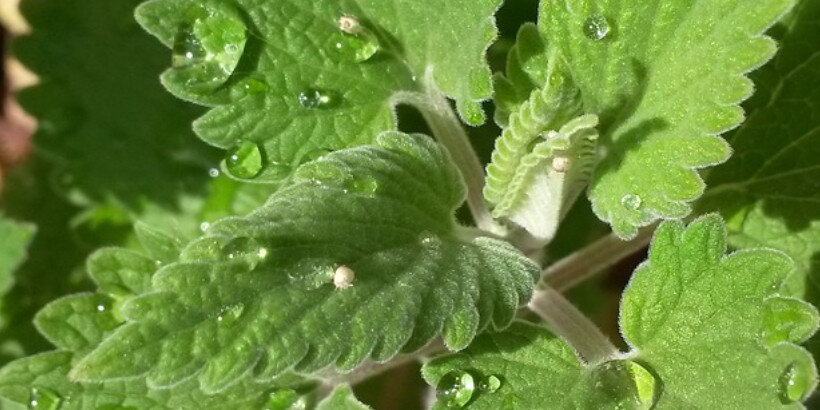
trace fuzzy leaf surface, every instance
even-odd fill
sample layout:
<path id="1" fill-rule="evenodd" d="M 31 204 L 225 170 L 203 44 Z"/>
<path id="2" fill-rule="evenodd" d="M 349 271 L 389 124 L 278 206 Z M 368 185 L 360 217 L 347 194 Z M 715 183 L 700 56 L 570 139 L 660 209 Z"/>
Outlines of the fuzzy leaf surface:
<path id="1" fill-rule="evenodd" d="M 369 357 L 383 361 L 403 350 L 416 350 L 441 333 L 450 349 L 462 349 L 488 324 L 500 329 L 510 322 L 517 307 L 529 298 L 538 268 L 508 244 L 488 238 L 464 239 L 452 216 L 465 197 L 463 182 L 444 150 L 427 137 L 388 133 L 378 138 L 378 145 L 339 151 L 303 166 L 289 184 L 260 209 L 245 218 L 227 218 L 213 225 L 206 236 L 187 245 L 178 263 L 167 264 L 152 277 L 153 292 L 128 300 L 120 310 L 128 322 L 75 366 L 72 376 L 80 380 L 99 380 L 146 375 L 150 386 L 168 386 L 195 375 L 206 392 L 219 392 L 250 371 L 263 381 L 292 368 L 305 373 L 331 365 L 348 370 Z M 347 277 L 337 290 L 333 283 L 342 265 L 352 269 L 356 277 Z"/>
<path id="2" fill-rule="evenodd" d="M 634 237 L 638 227 L 647 225 L 659 218 L 685 217 L 690 211 L 689 203 L 701 195 L 705 186 L 696 169 L 721 163 L 730 156 L 729 146 L 718 135 L 737 126 L 744 118 L 739 103 L 752 95 L 753 85 L 745 74 L 766 62 L 776 52 L 775 42 L 761 34 L 792 6 L 794 0 L 764 0 L 751 3 L 739 0 L 689 0 L 672 2 L 655 0 L 628 5 L 619 0 L 548 0 L 541 3 L 539 26 L 550 48 L 567 63 L 571 77 L 581 91 L 584 111 L 600 116 L 605 157 L 598 167 L 590 185 L 589 194 L 595 213 L 624 238 Z"/>
<path id="3" fill-rule="evenodd" d="M 69 410 L 134 409 L 215 409 L 232 409 L 255 410 L 265 407 L 271 389 L 249 382 L 243 382 L 227 391 L 217 395 L 207 395 L 198 390 L 195 381 L 189 381 L 168 389 L 158 390 L 148 389 L 143 380 L 116 381 L 101 383 L 80 383 L 70 380 L 68 376 L 72 360 L 72 353 L 63 351 L 53 351 L 24 358 L 11 363 L 0 371 L 0 396 L 10 401 L 9 407 L 15 404 L 20 408 L 27 409 L 31 400 L 39 395 L 40 400 L 56 398 L 60 409 Z"/>
<path id="4" fill-rule="evenodd" d="M 333 150 L 371 143 L 380 132 L 396 128 L 393 97 L 396 93 L 421 90 L 421 80 L 430 80 L 447 95 L 456 99 L 464 117 L 477 123 L 484 122 L 479 102 L 492 96 L 492 84 L 484 53 L 496 32 L 492 18 L 500 0 L 480 0 L 466 7 L 442 0 L 414 1 L 402 0 L 380 1 L 320 1 L 307 3 L 291 0 L 273 3 L 255 0 L 225 1 L 153 0 L 138 8 L 137 17 L 143 27 L 170 48 L 174 48 L 182 27 L 192 27 L 204 49 L 205 58 L 192 64 L 173 67 L 163 74 L 163 84 L 178 97 L 211 107 L 210 111 L 194 123 L 196 133 L 209 144 L 227 149 L 247 140 L 260 146 L 265 167 L 253 179 L 260 182 L 280 181 L 288 177 L 297 166 Z M 341 16 L 355 17 L 364 34 L 344 34 L 339 27 Z M 376 40 L 378 49 L 370 58 L 362 59 L 355 55 L 369 45 Z"/>
<path id="5" fill-rule="evenodd" d="M 569 345 L 543 327 L 520 321 L 514 323 L 503 332 L 482 334 L 466 351 L 433 360 L 423 367 L 423 376 L 429 384 L 436 386 L 445 375 L 451 372 L 468 372 L 473 376 L 475 383 L 481 385 L 489 376 L 495 376 L 502 382 L 495 392 L 483 391 L 478 387 L 468 408 L 481 409 L 530 409 L 543 408 L 548 404 L 549 408 L 564 409 L 639 408 L 634 385 L 624 364 L 617 362 L 610 362 L 597 367 L 589 367 L 582 363 Z M 447 409 L 446 403 L 440 400 L 433 409 Z"/>
<path id="6" fill-rule="evenodd" d="M 817 329 L 818 317 L 816 309 L 803 301 L 780 296 L 777 290 L 792 268 L 792 263 L 786 255 L 776 251 L 762 249 L 742 251 L 726 256 L 726 234 L 721 217 L 710 215 L 685 226 L 679 222 L 665 222 L 657 230 L 651 246 L 649 260 L 636 270 L 622 299 L 620 318 L 621 331 L 633 351 L 634 358 L 656 374 L 663 386 L 655 408 L 802 408 L 800 402 L 816 387 L 817 371 L 809 353 L 795 344 L 805 341 Z M 791 368 L 795 373 L 794 384 L 787 393 L 785 375 Z"/>
<path id="7" fill-rule="evenodd" d="M 711 187 L 699 204 L 700 209 L 721 212 L 728 221 L 729 243 L 736 248 L 771 247 L 783 251 L 795 260 L 797 268 L 782 290 L 789 295 L 802 296 L 816 304 L 820 301 L 819 267 L 820 253 L 820 139 L 820 57 L 815 46 L 804 39 L 820 37 L 820 3 L 802 0 L 786 21 L 771 31 L 779 36 L 781 51 L 773 61 L 754 75 L 759 90 L 747 106 L 750 112 L 748 121 L 729 137 L 736 153 L 730 161 L 715 170 L 708 180 Z"/>

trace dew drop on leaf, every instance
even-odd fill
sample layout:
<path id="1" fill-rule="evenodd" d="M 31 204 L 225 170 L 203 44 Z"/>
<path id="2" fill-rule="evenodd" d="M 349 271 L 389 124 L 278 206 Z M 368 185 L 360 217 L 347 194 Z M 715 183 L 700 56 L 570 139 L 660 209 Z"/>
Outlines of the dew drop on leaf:
<path id="1" fill-rule="evenodd" d="M 175 36 L 172 51 L 172 65 L 176 68 L 181 68 L 190 66 L 201 62 L 204 58 L 206 53 L 199 39 L 194 34 L 192 27 L 188 24 L 184 24 L 179 27 Z"/>
<path id="2" fill-rule="evenodd" d="M 470 401 L 475 391 L 475 384 L 473 376 L 470 373 L 461 371 L 453 371 L 444 375 L 439 381 L 436 388 L 438 401 L 447 408 L 462 408 Z"/>
<path id="3" fill-rule="evenodd" d="M 222 250 L 224 259 L 233 262 L 244 264 L 248 270 L 253 270 L 263 261 L 268 257 L 268 250 L 259 244 L 255 239 L 246 237 L 241 237 L 232 240 L 226 244 Z"/>
<path id="4" fill-rule="evenodd" d="M 628 362 L 628 370 L 636 389 L 638 398 L 640 404 L 640 408 L 648 410 L 653 406 L 660 396 L 662 385 L 652 372 L 651 372 L 644 366 L 636 362 Z"/>
<path id="5" fill-rule="evenodd" d="M 796 402 L 802 400 L 806 394 L 811 389 L 813 380 L 812 373 L 805 365 L 795 362 L 786 367 L 779 379 L 780 399 L 785 404 Z"/>
<path id="6" fill-rule="evenodd" d="M 326 108 L 330 106 L 334 103 L 334 97 L 328 92 L 310 88 L 299 93 L 297 98 L 300 105 L 305 108 L 311 109 Z"/>
<path id="7" fill-rule="evenodd" d="M 221 325 L 230 325 L 236 322 L 240 318 L 244 311 L 245 306 L 241 302 L 233 305 L 227 306 L 222 309 L 217 317 L 217 322 Z"/>
<path id="8" fill-rule="evenodd" d="M 347 185 L 348 191 L 363 194 L 374 194 L 378 191 L 379 187 L 379 183 L 375 180 L 370 178 L 352 178 Z"/>
<path id="9" fill-rule="evenodd" d="M 629 210 L 637 210 L 641 207 L 642 203 L 642 199 L 638 195 L 632 194 L 626 194 L 621 199 L 621 203 L 623 207 Z"/>
<path id="10" fill-rule="evenodd" d="M 583 22 L 583 32 L 586 37 L 593 40 L 600 40 L 606 37 L 610 30 L 609 23 L 605 17 L 596 14 L 589 17 Z"/>
<path id="11" fill-rule="evenodd" d="M 378 39 L 374 33 L 360 23 L 354 16 L 344 15 L 339 18 L 338 23 L 339 31 L 330 37 L 330 42 L 331 54 L 339 56 L 342 61 L 350 61 L 359 63 L 367 61 L 371 58 L 379 51 L 380 47 Z"/>
<path id="12" fill-rule="evenodd" d="M 225 159 L 225 163 L 228 171 L 235 177 L 247 179 L 256 177 L 262 171 L 264 164 L 262 150 L 257 143 L 245 140 L 240 142 L 228 151 Z"/>
<path id="13" fill-rule="evenodd" d="M 278 389 L 269 394 L 268 400 L 263 410 L 302 410 L 307 407 L 307 403 L 304 397 L 292 389 Z"/>
<path id="14" fill-rule="evenodd" d="M 214 178 L 215 178 L 219 177 L 220 173 L 220 171 L 216 168 L 210 168 L 208 171 L 208 173 L 209 177 Z"/>
<path id="15" fill-rule="evenodd" d="M 493 393 L 498 390 L 501 386 L 501 382 L 500 378 L 494 375 L 489 375 L 481 380 L 478 385 L 480 391 L 486 393 Z"/>
<path id="16" fill-rule="evenodd" d="M 172 49 L 172 64 L 176 82 L 181 82 L 189 87 L 204 87 L 204 89 L 212 89 L 225 83 L 236 68 L 243 53 L 247 37 L 246 28 L 238 12 L 229 3 L 205 2 L 200 4 L 193 3 L 185 13 L 186 19 L 180 23 L 175 34 Z"/>
<path id="17" fill-rule="evenodd" d="M 206 233 L 210 227 L 211 224 L 208 222 L 202 222 L 200 225 L 200 230 L 202 233 Z"/>
<path id="18" fill-rule="evenodd" d="M 61 397 L 54 392 L 44 388 L 34 387 L 30 389 L 29 398 L 29 409 L 48 410 L 54 410 L 58 409 L 62 401 Z"/>

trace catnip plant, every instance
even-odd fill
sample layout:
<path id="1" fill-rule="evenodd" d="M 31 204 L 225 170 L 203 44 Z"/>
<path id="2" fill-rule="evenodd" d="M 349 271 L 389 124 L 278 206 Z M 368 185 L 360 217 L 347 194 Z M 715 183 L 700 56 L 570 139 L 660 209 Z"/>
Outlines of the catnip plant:
<path id="1" fill-rule="evenodd" d="M 11 53 L 39 77 L 15 97 L 39 122 L 30 159 L 5 177 L 0 234 L 0 406 L 4 409 L 493 409 L 805 409 L 818 382 L 815 364 L 820 243 L 820 2 L 809 0 L 147 0 L 22 0 L 21 8 L 32 29 L 12 42 Z M 627 266 L 627 285 L 608 297 L 603 277 L 648 247 L 645 261 Z"/>

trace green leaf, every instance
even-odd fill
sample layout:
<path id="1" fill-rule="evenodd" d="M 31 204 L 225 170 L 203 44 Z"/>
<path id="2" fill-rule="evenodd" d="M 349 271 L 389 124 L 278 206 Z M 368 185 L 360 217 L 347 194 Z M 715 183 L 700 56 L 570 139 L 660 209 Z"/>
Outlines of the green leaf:
<path id="1" fill-rule="evenodd" d="M 145 29 L 174 51 L 176 64 L 162 75 L 163 84 L 177 96 L 212 108 L 193 125 L 198 135 L 211 145 L 230 150 L 222 167 L 235 177 L 264 183 L 286 179 L 297 166 L 333 150 L 371 143 L 379 132 L 396 128 L 393 107 L 401 93 L 419 91 L 422 82 L 456 99 L 462 116 L 472 123 L 484 122 L 479 102 L 492 96 L 492 86 L 484 52 L 496 34 L 492 18 L 500 0 L 480 0 L 466 8 L 441 0 L 429 0 L 423 3 L 408 0 L 320 1 L 305 5 L 296 1 L 271 2 L 237 1 L 152 0 L 138 7 L 137 18 Z M 340 30 L 340 22 L 346 24 L 352 35 Z"/>
<path id="2" fill-rule="evenodd" d="M 619 408 L 638 408 L 636 387 L 631 379 L 627 362 L 609 362 L 596 367 L 589 366 L 580 362 L 572 348 L 543 327 L 523 322 L 515 322 L 505 331 L 498 333 L 487 333 L 478 337 L 472 345 L 462 353 L 436 359 L 423 366 L 423 376 L 428 383 L 439 388 L 439 399 L 435 408 L 443 409 L 448 408 L 446 378 L 448 374 L 470 374 L 476 387 L 470 396 L 469 409 L 520 409 L 557 408 L 590 409 Z M 498 380 L 501 384 L 495 387 L 491 378 Z"/>
<path id="3" fill-rule="evenodd" d="M 690 202 L 703 194 L 704 184 L 696 170 L 725 161 L 730 153 L 728 145 L 718 135 L 738 125 L 744 118 L 738 103 L 751 96 L 753 85 L 744 74 L 760 66 L 776 52 L 775 42 L 761 34 L 792 6 L 794 0 L 763 0 L 752 3 L 736 0 L 689 0 L 670 2 L 655 0 L 626 5 L 619 0 L 548 0 L 541 3 L 539 26 L 549 45 L 566 64 L 572 79 L 581 92 L 584 112 L 597 114 L 601 120 L 601 134 L 606 156 L 595 172 L 589 194 L 595 212 L 603 220 L 610 223 L 617 234 L 625 238 L 634 237 L 638 227 L 647 225 L 659 218 L 678 218 L 690 213 Z"/>
<path id="4" fill-rule="evenodd" d="M 205 194 L 208 181 L 208 169 L 218 163 L 214 150 L 196 141 L 190 129 L 190 122 L 199 110 L 169 96 L 157 82 L 157 76 L 168 60 L 157 44 L 142 32 L 133 17 L 133 10 L 141 0 L 69 0 L 56 2 L 48 0 L 31 0 L 22 4 L 22 11 L 34 30 L 30 35 L 13 40 L 13 54 L 39 76 L 41 82 L 34 87 L 23 90 L 19 97 L 24 108 L 38 119 L 38 130 L 33 140 L 39 152 L 58 165 L 53 176 L 54 185 L 74 203 L 83 206 L 106 205 L 137 219 L 157 207 L 167 213 L 181 210 L 185 196 Z M 130 227 L 132 219 L 121 225 Z"/>
<path id="5" fill-rule="evenodd" d="M 259 385 L 249 382 L 241 383 L 218 395 L 207 395 L 198 390 L 195 381 L 188 381 L 167 389 L 155 390 L 147 388 L 142 380 L 112 381 L 104 383 L 79 383 L 71 381 L 67 375 L 71 366 L 72 353 L 55 351 L 29 357 L 13 362 L 0 370 L 0 395 L 14 403 L 30 406 L 32 401 L 37 401 L 39 406 L 46 408 L 51 405 L 62 410 L 143 409 L 238 409 L 257 410 L 265 406 L 271 393 L 277 391 L 268 385 Z"/>
<path id="6" fill-rule="evenodd" d="M 14 272 L 26 257 L 26 250 L 35 233 L 36 229 L 33 225 L 18 223 L 10 220 L 0 215 L 0 248 L 0 304 L 3 297 L 13 284 L 14 278 L 13 276 Z"/>
<path id="7" fill-rule="evenodd" d="M 748 104 L 749 120 L 729 138 L 737 154 L 726 164 L 716 169 L 708 180 L 711 187 L 699 204 L 700 209 L 720 212 L 728 220 L 729 244 L 738 248 L 767 246 L 783 251 L 795 260 L 797 268 L 785 284 L 783 292 L 789 295 L 802 296 L 813 303 L 820 304 L 820 263 L 820 215 L 818 181 L 820 177 L 820 133 L 817 128 L 820 123 L 820 91 L 815 87 L 820 69 L 820 57 L 812 44 L 806 43 L 805 39 L 820 36 L 820 3 L 802 0 L 793 11 L 790 19 L 772 30 L 780 36 L 781 52 L 772 62 L 756 73 L 754 78 L 759 86 L 756 96 Z"/>
<path id="8" fill-rule="evenodd" d="M 633 349 L 631 357 L 642 363 L 662 380 L 663 390 L 655 408 L 801 408 L 799 402 L 807 397 L 816 385 L 817 373 L 810 354 L 793 343 L 801 343 L 817 329 L 818 312 L 808 303 L 778 295 L 778 288 L 793 267 L 789 258 L 780 252 L 762 249 L 742 251 L 725 256 L 725 229 L 719 216 L 711 215 L 695 221 L 686 229 L 681 222 L 666 222 L 656 230 L 648 261 L 636 270 L 622 299 L 620 321 L 622 334 Z"/>
<path id="9" fill-rule="evenodd" d="M 317 410 L 365 410 L 372 409 L 368 406 L 363 404 L 356 399 L 349 385 L 342 385 L 335 388 L 328 397 L 321 401 L 317 406 Z"/>
<path id="10" fill-rule="evenodd" d="M 106 295 L 86 293 L 72 295 L 53 301 L 38 312 L 34 322 L 38 330 L 51 342 L 60 349 L 76 352 L 87 352 L 98 345 L 107 336 L 122 323 L 122 319 L 117 317 L 115 301 Z"/>
<path id="11" fill-rule="evenodd" d="M 518 306 L 529 298 L 539 268 L 508 244 L 488 238 L 467 239 L 452 217 L 465 195 L 462 179 L 444 150 L 426 137 L 388 133 L 378 137 L 378 145 L 339 151 L 301 167 L 290 185 L 282 188 L 267 204 L 246 218 L 227 218 L 212 225 L 206 236 L 187 245 L 178 262 L 166 265 L 153 276 L 152 292 L 127 300 L 121 310 L 128 322 L 76 365 L 71 375 L 78 380 L 98 380 L 145 375 L 150 386 L 166 387 L 195 374 L 205 392 L 219 392 L 252 370 L 256 379 L 267 380 L 291 368 L 307 373 L 332 364 L 341 369 L 351 369 L 369 357 L 385 361 L 399 352 L 416 350 L 441 333 L 450 349 L 461 349 L 490 324 L 501 329 L 510 322 Z"/>

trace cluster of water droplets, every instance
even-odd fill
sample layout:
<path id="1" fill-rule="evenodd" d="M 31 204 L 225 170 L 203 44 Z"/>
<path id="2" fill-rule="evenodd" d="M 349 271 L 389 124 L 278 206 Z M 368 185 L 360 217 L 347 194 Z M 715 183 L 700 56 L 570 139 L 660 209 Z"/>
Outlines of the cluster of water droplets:
<path id="1" fill-rule="evenodd" d="M 247 30 L 238 11 L 226 2 L 206 1 L 201 3 L 192 5 L 185 15 L 187 20 L 179 22 L 173 39 L 172 52 L 172 70 L 170 74 L 175 82 L 179 82 L 194 91 L 208 91 L 220 86 L 227 81 L 236 68 L 243 53 L 247 37 Z"/>
<path id="2" fill-rule="evenodd" d="M 494 393 L 502 386 L 502 382 L 499 377 L 494 375 L 484 376 L 478 376 L 468 371 L 451 371 L 444 375 L 437 384 L 436 388 L 437 403 L 444 408 L 454 409 L 463 408 L 474 399 L 477 395 Z"/>
<path id="3" fill-rule="evenodd" d="M 219 18 L 220 27 L 229 27 L 231 35 L 220 35 L 203 29 L 197 30 L 198 24 L 212 28 L 216 23 L 211 20 L 220 16 L 215 10 L 208 10 L 200 14 L 205 15 L 191 24 L 181 24 L 174 42 L 173 66 L 190 75 L 191 84 L 206 84 L 216 86 L 226 82 L 238 63 L 245 43 L 245 30 L 243 25 L 240 37 L 236 24 L 241 22 L 226 21 L 226 16 Z M 269 179 L 285 178 L 292 170 L 291 164 L 283 164 L 266 157 L 264 147 L 255 141 L 239 140 L 225 153 L 224 166 L 228 173 L 235 178 L 252 179 L 264 174 Z M 378 37 L 354 16 L 342 15 L 337 22 L 337 29 L 331 37 L 330 54 L 345 62 L 363 63 L 371 59 L 380 49 Z M 326 109 L 338 106 L 343 101 L 339 94 L 331 90 L 311 86 L 303 88 L 294 99 L 302 109 L 311 110 Z M 268 91 L 268 84 L 261 78 L 251 76 L 238 81 L 232 88 L 233 98 L 239 99 L 255 95 L 262 95 Z M 221 50 L 207 46 L 223 42 Z"/>

